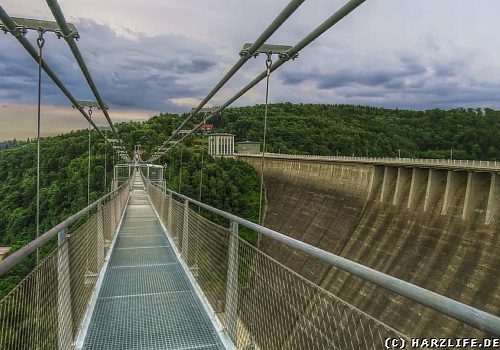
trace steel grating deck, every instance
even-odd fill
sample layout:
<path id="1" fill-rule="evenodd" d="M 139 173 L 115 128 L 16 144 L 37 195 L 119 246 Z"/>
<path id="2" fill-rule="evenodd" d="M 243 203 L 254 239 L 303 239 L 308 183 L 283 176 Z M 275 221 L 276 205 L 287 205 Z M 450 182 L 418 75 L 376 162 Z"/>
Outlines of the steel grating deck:
<path id="1" fill-rule="evenodd" d="M 214 327 L 197 296 L 164 233 L 148 199 L 140 178 L 136 176 L 120 230 L 118 234 L 86 334 L 83 349 L 195 349 L 199 350 L 224 349 Z"/>

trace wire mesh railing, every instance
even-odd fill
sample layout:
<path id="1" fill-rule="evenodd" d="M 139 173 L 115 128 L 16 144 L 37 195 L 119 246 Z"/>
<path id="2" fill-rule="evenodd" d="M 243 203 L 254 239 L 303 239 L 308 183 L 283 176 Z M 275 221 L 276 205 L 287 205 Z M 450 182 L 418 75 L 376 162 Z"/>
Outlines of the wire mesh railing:
<path id="1" fill-rule="evenodd" d="M 161 189 L 149 183 L 147 189 L 152 203 L 196 281 L 235 346 L 242 349 L 381 349 L 386 338 L 408 338 L 402 334 L 304 278 L 278 262 L 241 238 L 238 233 L 238 225 L 235 221 L 227 228 L 210 221 L 191 208 L 183 199 L 171 193 L 167 194 Z"/>
<path id="2" fill-rule="evenodd" d="M 50 253 L 46 255 L 39 265 L 0 301 L 0 349 L 72 349 L 99 275 L 128 198 L 129 186 L 125 185 L 116 191 L 86 208 L 86 212 L 79 212 L 79 216 L 89 215 L 88 219 L 72 231 L 70 225 L 76 221 L 68 219 L 58 233 L 58 244 Z"/>

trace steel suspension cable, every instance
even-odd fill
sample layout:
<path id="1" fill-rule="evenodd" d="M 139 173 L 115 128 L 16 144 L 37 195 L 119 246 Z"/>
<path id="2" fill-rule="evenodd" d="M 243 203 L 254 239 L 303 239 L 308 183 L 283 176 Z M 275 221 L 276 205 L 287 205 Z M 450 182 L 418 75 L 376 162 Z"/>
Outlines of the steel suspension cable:
<path id="1" fill-rule="evenodd" d="M 113 174 L 113 178 L 111 184 L 111 190 L 114 190 L 115 180 L 115 154 L 113 151 L 112 156 L 112 162 Z"/>
<path id="2" fill-rule="evenodd" d="M 107 186 L 107 145 L 105 142 L 104 147 L 104 191 L 106 194 Z"/>
<path id="3" fill-rule="evenodd" d="M 64 38 L 68 44 L 85 78 L 97 101 L 115 136 L 122 145 L 122 142 L 116 130 L 108 113 L 105 105 L 94 82 L 92 77 L 77 45 L 63 13 L 57 1 L 58 0 L 46 0 L 47 3 L 62 32 Z"/>
<path id="4" fill-rule="evenodd" d="M 266 61 L 266 74 L 267 76 L 266 81 L 265 104 L 264 120 L 263 139 L 262 153 L 261 162 L 261 171 L 260 184 L 259 207 L 259 217 L 258 224 L 262 226 L 262 210 L 264 182 L 264 175 L 265 157 L 266 147 L 267 125 L 268 110 L 269 92 L 269 87 L 270 75 L 271 73 L 270 68 L 272 65 L 272 61 L 271 54 L 268 54 Z"/>
<path id="5" fill-rule="evenodd" d="M 89 123 L 88 130 L 88 159 L 87 184 L 87 207 L 90 203 L 90 179 L 91 169 L 90 171 L 91 165 L 91 127 Z M 91 119 L 92 117 L 92 108 L 90 108 L 88 112 L 88 113 Z"/>
<path id="6" fill-rule="evenodd" d="M 42 59 L 43 49 L 45 42 L 43 35 L 43 30 L 39 30 L 39 37 L 37 38 L 38 54 L 38 95 L 37 118 L 37 173 L 36 214 L 36 237 L 39 238 L 40 211 L 40 153 L 41 149 L 40 145 L 41 127 L 41 101 L 42 79 Z M 39 260 L 39 249 L 37 249 L 36 254 L 36 263 L 38 266 Z"/>
<path id="7" fill-rule="evenodd" d="M 199 242 L 201 234 L 200 225 L 201 220 L 198 217 L 197 222 L 197 230 L 198 234 L 196 236 L 195 245 L 194 249 L 196 253 L 195 254 L 195 266 L 198 267 L 198 258 Z M 198 199 L 201 203 L 202 199 L 202 191 L 203 177 L 204 155 L 204 149 L 202 145 L 201 154 L 200 176 L 199 193 L 199 197 Z M 201 208 L 202 207 L 198 206 L 198 214 L 201 218 Z"/>
<path id="8" fill-rule="evenodd" d="M 306 0 L 291 0 L 288 4 L 271 23 L 260 35 L 246 52 L 230 69 L 202 101 L 194 111 L 190 112 L 186 118 L 181 124 L 166 141 L 165 144 L 172 140 L 185 125 L 193 118 L 196 113 L 200 111 L 203 107 L 232 77 L 258 50 L 276 31 Z M 52 2 L 55 0 L 46 0 Z"/>
<path id="9" fill-rule="evenodd" d="M 202 195 L 202 191 L 203 175 L 204 156 L 204 150 L 202 146 L 201 154 L 201 158 L 200 175 L 199 193 L 199 201 L 201 202 Z"/>
<path id="10" fill-rule="evenodd" d="M 169 161 L 168 176 L 169 178 L 168 177 L 169 188 L 171 188 L 171 171 L 172 159 L 172 155 L 170 152 L 169 157 Z"/>
<path id="11" fill-rule="evenodd" d="M 179 193 L 181 193 L 182 174 L 182 170 L 183 154 L 183 150 L 181 147 L 180 158 L 179 175 Z"/>
<path id="12" fill-rule="evenodd" d="M 336 24 L 355 9 L 367 0 L 350 0 L 341 8 L 324 21 L 319 26 L 300 41 L 286 53 L 288 57 L 280 58 L 270 67 L 270 71 L 273 72 L 297 54 L 303 49 Z M 267 77 L 267 70 L 265 70 L 243 88 L 215 111 L 211 115 L 206 118 L 209 119 L 221 112 L 237 100 L 261 81 Z M 199 128 L 202 124 L 202 122 L 193 128 L 189 133 L 185 134 L 182 138 L 171 145 L 167 150 L 168 151 L 174 147 Z M 159 158 L 153 158 L 152 161 L 153 161 Z"/>
<path id="13" fill-rule="evenodd" d="M 39 230 L 40 218 L 40 154 L 41 149 L 40 145 L 41 127 L 41 101 L 42 79 L 42 69 L 43 47 L 45 43 L 45 40 L 43 36 L 43 31 L 41 28 L 37 39 L 38 53 L 38 93 L 37 116 L 37 166 L 36 211 L 36 238 L 38 239 L 40 234 Z M 36 279 L 36 298 L 35 305 L 39 305 L 40 294 L 39 277 L 37 274 Z M 36 323 L 35 333 L 38 337 L 39 330 L 38 323 L 39 325 L 40 312 L 39 307 L 36 307 L 35 319 Z M 40 256 L 39 247 L 36 250 L 36 266 L 39 266 Z"/>
<path id="14" fill-rule="evenodd" d="M 68 99 L 72 104 L 92 126 L 98 132 L 105 138 L 105 136 L 93 121 L 91 121 L 89 117 L 82 107 L 52 70 L 46 63 L 42 57 L 41 64 L 42 68 L 55 84 Z M 38 63 L 39 60 L 37 51 L 17 28 L 15 23 L 0 5 L 0 19 L 9 31 L 19 42 L 36 62 Z"/>

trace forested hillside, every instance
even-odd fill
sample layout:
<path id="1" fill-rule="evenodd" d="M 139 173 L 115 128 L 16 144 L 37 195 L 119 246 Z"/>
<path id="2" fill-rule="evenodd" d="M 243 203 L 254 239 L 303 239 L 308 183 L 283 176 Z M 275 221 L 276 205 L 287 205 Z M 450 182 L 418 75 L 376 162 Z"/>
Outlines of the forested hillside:
<path id="1" fill-rule="evenodd" d="M 69 216 L 86 206 L 87 200 L 87 169 L 88 135 L 87 131 L 79 131 L 60 136 L 42 139 L 40 209 L 40 233 L 44 232 Z M 0 151 L 0 246 L 13 247 L 12 251 L 22 246 L 36 237 L 36 143 L 29 143 L 18 147 Z M 91 201 L 105 193 L 104 184 L 104 142 L 96 133 L 92 133 L 92 142 Z M 21 278 L 33 268 L 36 259 L 32 255 L 0 280 L 0 297 L 18 283 Z M 110 159 L 107 169 L 109 173 L 112 168 L 112 160 L 111 153 L 108 147 Z M 50 245 L 46 245 L 42 255 L 50 249 Z"/>
<path id="2" fill-rule="evenodd" d="M 400 149 L 402 157 L 449 158 L 452 149 L 454 158 L 500 160 L 500 112 L 489 109 L 469 109 L 414 111 L 343 105 L 282 104 L 270 105 L 268 124 L 268 151 L 273 152 L 327 155 L 397 156 Z M 165 176 L 170 187 L 194 198 L 199 198 L 202 152 L 204 161 L 201 194 L 202 201 L 252 220 L 258 218 L 259 179 L 255 170 L 246 164 L 229 159 L 214 159 L 206 154 L 206 140 L 198 134 L 186 141 L 185 146 L 179 147 L 159 160 L 160 164 L 169 164 Z M 41 192 L 41 233 L 86 206 L 87 200 L 87 130 L 42 139 Z M 0 246 L 18 248 L 35 238 L 36 192 L 36 142 L 9 141 L 1 143 L 0 152 Z M 121 136 L 130 152 L 135 144 L 140 144 L 145 153 L 144 160 L 175 130 L 185 115 L 161 114 L 144 123 L 133 122 L 116 124 Z M 215 130 L 235 133 L 237 141 L 247 140 L 262 141 L 264 105 L 250 107 L 230 108 L 214 118 Z M 96 132 L 92 132 L 91 189 L 91 202 L 110 190 L 113 163 L 119 160 L 113 157 L 110 148 Z M 0 280 L 0 297 L 20 280 L 34 265 L 33 258 L 16 268 L 12 273 Z M 200 114 L 184 128 L 189 128 L 203 119 Z"/>
<path id="3" fill-rule="evenodd" d="M 206 149 L 199 147 L 180 147 L 171 153 L 168 179 L 176 190 L 180 188 L 183 193 L 198 199 L 201 174 L 201 152 L 205 152 L 204 159 L 202 194 L 203 201 L 217 207 L 254 220 L 258 215 L 258 177 L 256 172 L 250 165 L 230 159 L 214 159 L 206 154 Z M 42 233 L 87 205 L 88 131 L 82 130 L 59 136 L 42 139 L 40 211 L 40 232 Z M 16 147 L 0 151 L 0 246 L 13 247 L 12 251 L 21 247 L 36 237 L 36 143 L 32 142 Z M 121 137 L 130 151 L 138 142 L 147 150 L 158 145 L 180 122 L 179 115 L 161 115 L 143 123 L 122 123 L 117 125 Z M 113 164 L 118 163 L 118 157 L 112 155 L 110 147 L 97 132 L 91 132 L 91 202 L 109 191 L 113 174 Z M 0 298 L 13 287 L 34 267 L 36 257 L 32 256 L 0 279 Z M 55 238 L 51 244 L 47 244 L 42 252 L 42 256 L 54 246 Z M 106 165 L 106 190 L 105 185 L 105 163 Z"/>
<path id="4" fill-rule="evenodd" d="M 434 158 L 449 158 L 452 149 L 454 159 L 466 159 L 500 160 L 500 112 L 489 109 L 466 109 L 415 111 L 346 105 L 328 105 L 283 103 L 270 105 L 269 110 L 267 139 L 269 152 L 327 155 L 343 155 L 396 157 L 401 149 L 401 157 Z M 264 105 L 255 106 L 227 109 L 222 115 L 214 118 L 215 126 L 221 130 L 236 134 L 237 140 L 262 141 Z"/>
<path id="5" fill-rule="evenodd" d="M 28 141 L 19 141 L 14 138 L 13 140 L 9 140 L 1 142 L 0 143 L 0 150 L 8 149 L 11 148 L 18 147 L 29 142 L 29 138 Z"/>

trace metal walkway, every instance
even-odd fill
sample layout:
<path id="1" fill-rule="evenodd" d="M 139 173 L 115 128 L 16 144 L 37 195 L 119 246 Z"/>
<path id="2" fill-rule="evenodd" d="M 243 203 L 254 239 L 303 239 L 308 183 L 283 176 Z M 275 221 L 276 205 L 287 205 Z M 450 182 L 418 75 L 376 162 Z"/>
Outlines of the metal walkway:
<path id="1" fill-rule="evenodd" d="M 141 179 L 137 173 L 130 196 L 129 201 L 104 277 L 86 334 L 83 349 L 224 349 L 213 325 L 172 248 L 149 201 Z"/>

